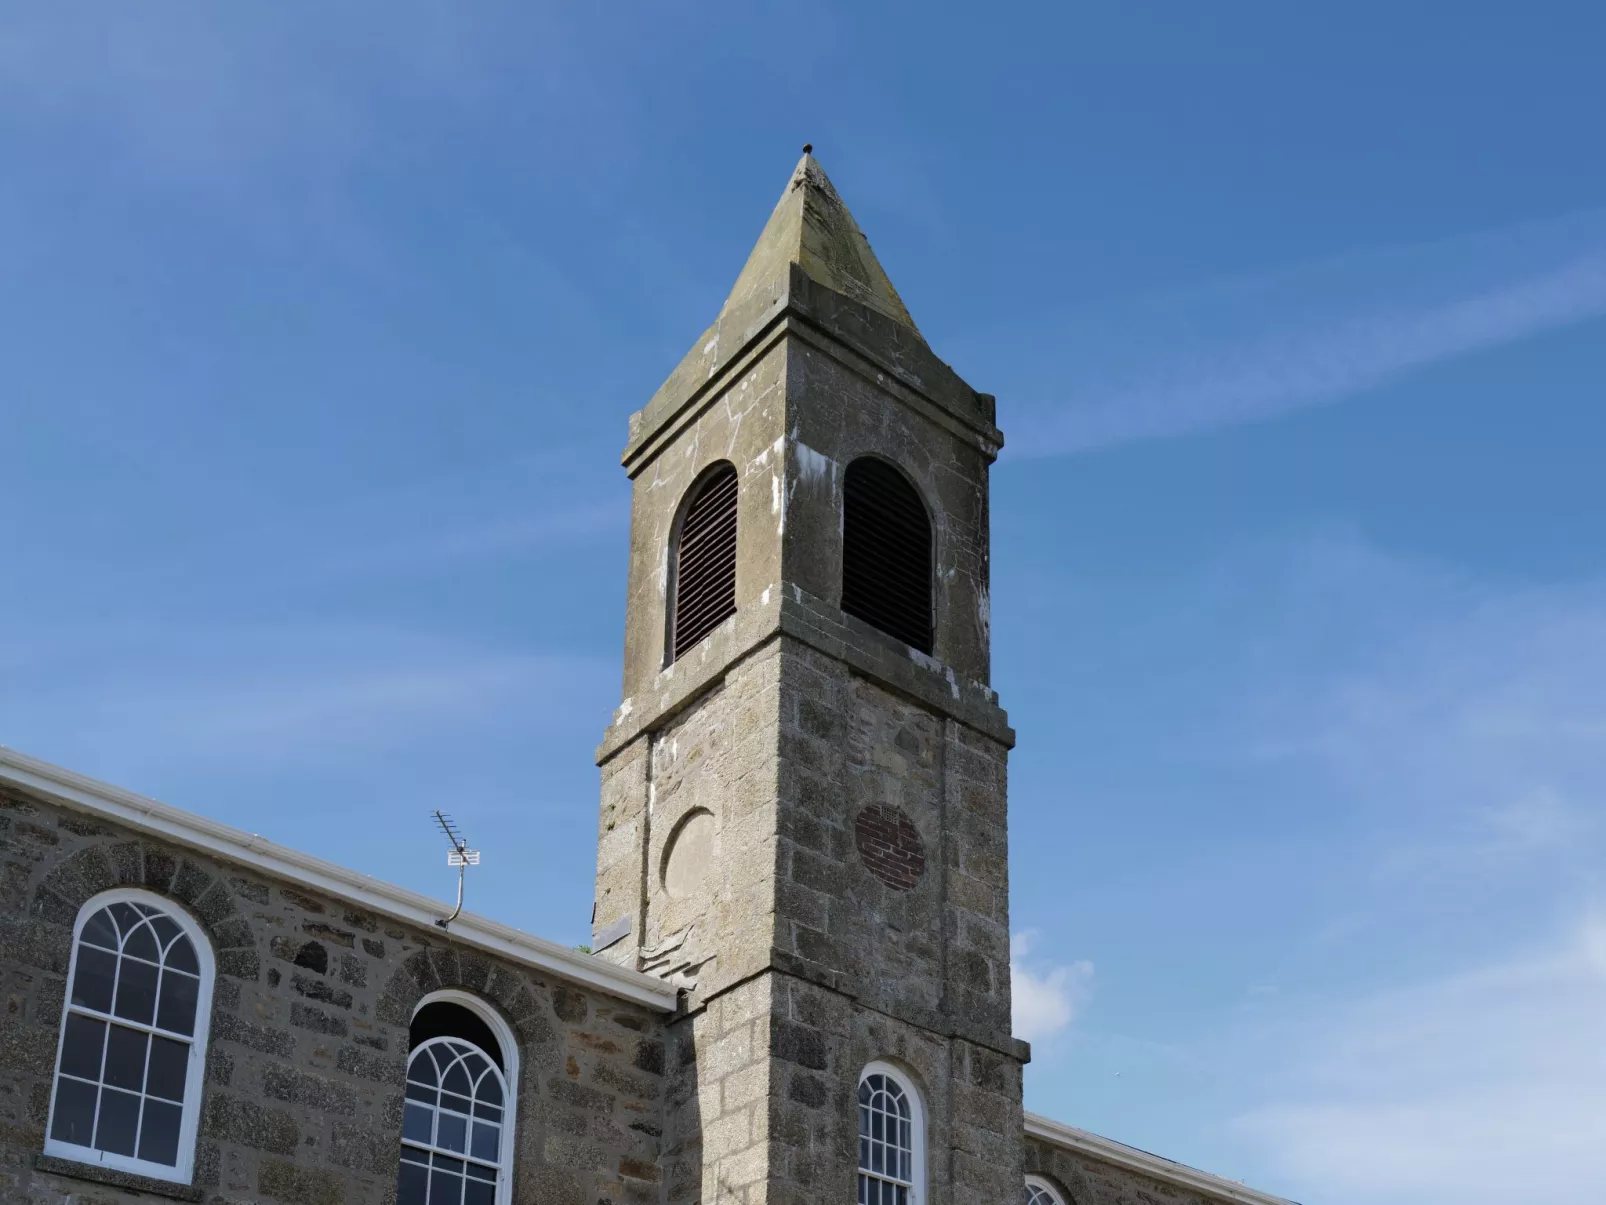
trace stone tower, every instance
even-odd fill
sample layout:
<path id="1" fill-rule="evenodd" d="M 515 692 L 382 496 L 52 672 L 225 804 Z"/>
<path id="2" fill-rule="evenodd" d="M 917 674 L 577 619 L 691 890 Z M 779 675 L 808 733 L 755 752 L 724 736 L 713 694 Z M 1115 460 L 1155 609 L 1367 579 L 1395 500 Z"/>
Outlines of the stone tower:
<path id="1" fill-rule="evenodd" d="M 664 1201 L 781 1205 L 855 1200 L 861 1072 L 871 1063 L 893 1067 L 918 1096 L 915 1141 L 922 1149 L 906 1195 L 916 1205 L 999 1205 L 1020 1200 L 1023 1169 L 1021 1070 L 1028 1049 L 1011 1036 L 1005 766 L 1013 735 L 989 685 L 988 472 L 1001 444 L 992 397 L 973 390 L 932 353 L 820 165 L 806 152 L 717 318 L 643 410 L 633 415 L 623 463 L 634 485 L 623 700 L 598 752 L 603 784 L 593 943 L 600 956 L 667 977 L 683 988 L 684 1010 L 670 1026 Z M 843 609 L 845 559 L 879 589 L 882 557 L 843 551 L 867 521 L 843 519 L 855 474 L 908 482 L 930 520 L 912 555 L 929 558 L 929 627 L 910 644 Z M 692 499 L 710 476 L 722 474 L 735 517 L 734 578 L 700 641 L 678 650 L 680 542 Z"/>

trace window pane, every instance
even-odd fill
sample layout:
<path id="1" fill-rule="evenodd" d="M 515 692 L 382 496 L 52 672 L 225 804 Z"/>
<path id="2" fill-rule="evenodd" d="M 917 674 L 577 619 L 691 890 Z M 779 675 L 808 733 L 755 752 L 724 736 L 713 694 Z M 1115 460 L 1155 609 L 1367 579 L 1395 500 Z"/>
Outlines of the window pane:
<path id="1" fill-rule="evenodd" d="M 492 1162 L 498 1161 L 498 1154 L 500 1127 L 482 1122 L 476 1122 L 473 1128 L 472 1154 L 476 1158 Z"/>
<path id="2" fill-rule="evenodd" d="M 119 948 L 119 938 L 108 911 L 103 909 L 92 917 L 85 925 L 79 938 L 82 942 L 114 951 Z"/>
<path id="3" fill-rule="evenodd" d="M 188 937 L 180 937 L 168 950 L 166 965 L 173 969 L 199 975 L 199 968 L 194 948 Z"/>
<path id="4" fill-rule="evenodd" d="M 142 1032 L 112 1024 L 109 1028 L 104 1080 L 107 1084 L 137 1092 L 143 1087 L 148 1036 Z"/>
<path id="5" fill-rule="evenodd" d="M 116 923 L 119 933 L 126 937 L 133 927 L 140 922 L 140 917 L 130 904 L 123 902 L 111 904 L 108 909 Z"/>
<path id="6" fill-rule="evenodd" d="M 495 1191 L 495 1185 L 481 1180 L 469 1179 L 466 1183 L 465 1188 L 464 1205 L 494 1205 Z"/>
<path id="7" fill-rule="evenodd" d="M 178 926 L 169 916 L 162 914 L 157 914 L 150 919 L 150 923 L 156 935 L 158 943 L 163 950 L 167 949 L 180 931 Z"/>
<path id="8" fill-rule="evenodd" d="M 466 1114 L 471 1113 L 471 1102 L 467 1097 L 457 1096 L 443 1092 L 441 1099 L 442 1106 Z"/>
<path id="9" fill-rule="evenodd" d="M 160 952 L 153 932 L 148 924 L 141 924 L 136 926 L 126 939 L 123 948 L 123 954 L 153 962 L 160 962 Z"/>
<path id="10" fill-rule="evenodd" d="M 447 1112 L 441 1112 L 438 1116 L 436 1146 L 461 1153 L 466 1150 L 466 1119 Z"/>
<path id="11" fill-rule="evenodd" d="M 61 1052 L 60 1068 L 63 1073 L 92 1080 L 100 1080 L 106 1023 L 76 1014 L 68 1014 Z"/>
<path id="12" fill-rule="evenodd" d="M 494 1076 L 486 1076 L 480 1083 L 478 1093 L 478 1099 L 488 1104 L 500 1106 L 502 1102 L 502 1091 Z"/>
<path id="13" fill-rule="evenodd" d="M 162 974 L 160 1004 L 157 1020 L 158 1027 L 177 1033 L 193 1034 L 199 983 L 198 979 L 186 974 L 167 971 Z"/>
<path id="14" fill-rule="evenodd" d="M 459 1205 L 462 1199 L 463 1181 L 462 1176 L 441 1166 L 441 1161 L 437 1159 L 436 1165 L 432 1170 L 431 1176 L 429 1205 Z"/>
<path id="15" fill-rule="evenodd" d="M 115 1014 L 120 1017 L 146 1024 L 151 1023 L 154 1017 L 158 969 L 154 966 L 125 958 L 121 963 L 116 993 Z"/>
<path id="16" fill-rule="evenodd" d="M 111 1012 L 112 992 L 117 960 L 115 955 L 87 946 L 79 946 L 71 1000 L 74 1004 L 105 1013 Z"/>
<path id="17" fill-rule="evenodd" d="M 407 1084 L 405 1094 L 408 1099 L 420 1101 L 433 1107 L 438 1103 L 438 1093 L 431 1088 L 414 1082 L 410 1079 Z M 415 1067 L 419 1064 L 415 1063 Z"/>
<path id="18" fill-rule="evenodd" d="M 409 1101 L 405 1108 L 402 1138 L 425 1144 L 432 1144 L 432 1128 L 433 1110 Z"/>
<path id="19" fill-rule="evenodd" d="M 138 1120 L 140 1097 L 106 1087 L 102 1092 L 94 1147 L 112 1153 L 131 1155 L 135 1154 L 135 1136 Z"/>
<path id="20" fill-rule="evenodd" d="M 50 1136 L 56 1140 L 86 1147 L 91 1145 L 97 1090 L 96 1085 L 60 1078 L 57 1082 L 55 1103 Z"/>
<path id="21" fill-rule="evenodd" d="M 426 1051 L 423 1055 L 414 1057 L 409 1066 L 408 1077 L 408 1082 L 434 1087 L 438 1084 L 437 1072 L 433 1062 Z"/>
<path id="22" fill-rule="evenodd" d="M 428 1176 L 427 1167 L 407 1161 L 410 1152 L 404 1150 L 398 1178 L 397 1205 L 426 1205 L 427 1197 Z"/>
<path id="23" fill-rule="evenodd" d="M 500 1107 L 479 1101 L 475 1103 L 473 1110 L 475 1117 L 483 1120 L 500 1123 L 502 1119 L 502 1111 Z"/>
<path id="24" fill-rule="evenodd" d="M 448 1069 L 442 1084 L 443 1091 L 452 1092 L 466 1097 L 472 1095 L 472 1088 L 467 1074 L 461 1064 L 454 1064 Z"/>
<path id="25" fill-rule="evenodd" d="M 144 1115 L 139 1137 L 139 1158 L 168 1166 L 176 1166 L 182 1110 L 181 1106 L 157 1100 L 147 1099 L 144 1105 Z"/>
<path id="26" fill-rule="evenodd" d="M 184 1043 L 161 1037 L 154 1037 L 152 1041 L 145 1089 L 148 1094 L 174 1101 L 183 1100 L 190 1047 Z"/>

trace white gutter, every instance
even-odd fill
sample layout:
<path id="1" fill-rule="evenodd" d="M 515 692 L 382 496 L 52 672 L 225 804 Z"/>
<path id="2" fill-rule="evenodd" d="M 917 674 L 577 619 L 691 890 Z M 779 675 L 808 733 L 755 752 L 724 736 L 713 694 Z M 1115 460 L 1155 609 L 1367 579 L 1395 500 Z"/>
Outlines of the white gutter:
<path id="1" fill-rule="evenodd" d="M 1225 1179 L 1029 1112 L 1025 1116 L 1026 1136 L 1072 1151 L 1100 1162 L 1143 1174 L 1164 1183 L 1187 1188 L 1203 1193 L 1215 1200 L 1240 1205 L 1297 1205 L 1297 1203 L 1250 1188 L 1239 1182 Z"/>
<path id="2" fill-rule="evenodd" d="M 67 805 L 114 821 L 136 831 L 158 837 L 342 899 L 432 933 L 450 908 L 428 897 L 323 860 L 0 746 L 0 782 L 9 782 L 46 795 Z M 659 1011 L 672 1012 L 677 1004 L 677 989 L 662 980 L 571 949 L 474 914 L 464 913 L 450 924 L 450 939 Z"/>

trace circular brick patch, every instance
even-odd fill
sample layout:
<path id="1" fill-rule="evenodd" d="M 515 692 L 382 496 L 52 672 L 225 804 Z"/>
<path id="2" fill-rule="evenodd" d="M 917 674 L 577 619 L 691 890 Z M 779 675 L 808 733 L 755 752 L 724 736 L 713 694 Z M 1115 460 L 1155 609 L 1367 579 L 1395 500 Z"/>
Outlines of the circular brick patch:
<path id="1" fill-rule="evenodd" d="M 906 891 L 916 886 L 925 871 L 926 858 L 921 837 L 909 817 L 899 808 L 869 805 L 860 812 L 855 823 L 855 841 L 862 861 L 867 870 L 882 883 L 895 890 Z"/>

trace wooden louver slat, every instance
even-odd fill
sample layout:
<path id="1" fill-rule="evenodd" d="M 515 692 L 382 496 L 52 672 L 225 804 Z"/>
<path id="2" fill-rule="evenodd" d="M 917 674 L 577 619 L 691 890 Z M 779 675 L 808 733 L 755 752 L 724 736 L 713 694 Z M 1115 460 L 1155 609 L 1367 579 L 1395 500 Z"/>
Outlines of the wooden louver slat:
<path id="1" fill-rule="evenodd" d="M 675 552 L 674 577 L 674 604 L 670 644 L 672 661 L 682 656 L 735 611 L 737 472 L 727 463 L 702 478 L 682 517 Z"/>
<path id="2" fill-rule="evenodd" d="M 842 609 L 923 652 L 932 653 L 932 557 L 930 520 L 921 498 L 900 471 L 884 461 L 866 457 L 849 464 L 844 482 Z"/>

